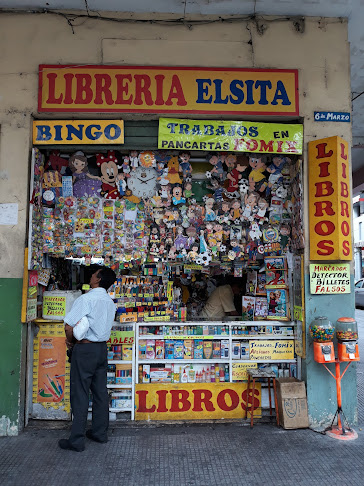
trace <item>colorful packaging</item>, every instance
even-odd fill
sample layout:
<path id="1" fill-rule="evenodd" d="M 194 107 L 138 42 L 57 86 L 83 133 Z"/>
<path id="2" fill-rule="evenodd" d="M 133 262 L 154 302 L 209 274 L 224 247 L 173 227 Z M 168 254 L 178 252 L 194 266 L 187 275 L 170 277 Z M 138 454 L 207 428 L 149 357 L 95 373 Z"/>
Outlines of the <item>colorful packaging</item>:
<path id="1" fill-rule="evenodd" d="M 166 340 L 164 344 L 165 346 L 165 359 L 174 359 L 174 341 L 172 340 Z"/>
<path id="2" fill-rule="evenodd" d="M 255 297 L 246 296 L 242 296 L 242 314 L 243 320 L 252 321 L 253 321 L 254 317 L 255 307 Z"/>
<path id="3" fill-rule="evenodd" d="M 139 340 L 139 359 L 142 360 L 146 359 L 146 355 L 147 341 L 145 340 Z"/>
<path id="4" fill-rule="evenodd" d="M 184 359 L 184 342 L 182 341 L 176 340 L 174 343 L 174 359 Z"/>
<path id="5" fill-rule="evenodd" d="M 150 371 L 150 382 L 153 383 L 169 383 L 171 380 L 171 369 L 169 368 L 151 368 Z"/>
<path id="6" fill-rule="evenodd" d="M 143 365 L 143 383 L 150 383 L 150 365 Z"/>
<path id="7" fill-rule="evenodd" d="M 203 359 L 203 340 L 194 340 L 194 359 Z"/>
<path id="8" fill-rule="evenodd" d="M 221 357 L 221 342 L 219 341 L 213 341 L 213 358 L 220 359 Z"/>
<path id="9" fill-rule="evenodd" d="M 241 351 L 240 344 L 239 342 L 233 342 L 232 347 L 232 359 L 240 359 L 241 355 Z"/>
<path id="10" fill-rule="evenodd" d="M 146 359 L 155 359 L 155 341 L 153 340 L 147 340 L 146 343 Z"/>
<path id="11" fill-rule="evenodd" d="M 194 344 L 192 339 L 188 339 L 184 340 L 184 359 L 192 359 L 193 357 L 193 344 Z"/>
<path id="12" fill-rule="evenodd" d="M 155 358 L 158 359 L 164 359 L 165 353 L 165 344 L 163 340 L 156 340 L 155 343 Z"/>
<path id="13" fill-rule="evenodd" d="M 249 342 L 241 342 L 240 345 L 240 349 L 241 359 L 245 359 L 248 360 L 249 358 Z"/>
<path id="14" fill-rule="evenodd" d="M 221 359 L 229 358 L 229 340 L 221 340 Z"/>
<path id="15" fill-rule="evenodd" d="M 212 358 L 213 346 L 212 341 L 204 341 L 203 344 L 203 351 L 204 359 L 210 359 Z"/>
<path id="16" fill-rule="evenodd" d="M 118 384 L 131 384 L 132 380 L 132 370 L 131 365 L 127 364 L 116 364 L 116 374 L 115 383 Z"/>
<path id="17" fill-rule="evenodd" d="M 132 359 L 132 345 L 128 344 L 123 344 L 122 347 L 122 360 L 126 360 L 131 361 Z"/>

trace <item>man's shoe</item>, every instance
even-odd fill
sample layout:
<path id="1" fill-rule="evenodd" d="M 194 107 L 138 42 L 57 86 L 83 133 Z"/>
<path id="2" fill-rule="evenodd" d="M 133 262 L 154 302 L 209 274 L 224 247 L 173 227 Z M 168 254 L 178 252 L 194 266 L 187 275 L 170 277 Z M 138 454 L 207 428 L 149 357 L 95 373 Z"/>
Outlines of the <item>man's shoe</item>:
<path id="1" fill-rule="evenodd" d="M 91 440 L 100 443 L 107 443 L 108 441 L 108 439 L 104 440 L 101 440 L 97 438 L 94 436 L 93 435 L 91 430 L 87 430 L 86 433 L 86 437 Z"/>
<path id="2" fill-rule="evenodd" d="M 68 439 L 60 439 L 58 443 L 59 447 L 62 449 L 66 450 L 70 450 L 78 452 L 81 452 L 85 450 L 85 447 L 81 448 L 76 448 L 71 445 Z"/>

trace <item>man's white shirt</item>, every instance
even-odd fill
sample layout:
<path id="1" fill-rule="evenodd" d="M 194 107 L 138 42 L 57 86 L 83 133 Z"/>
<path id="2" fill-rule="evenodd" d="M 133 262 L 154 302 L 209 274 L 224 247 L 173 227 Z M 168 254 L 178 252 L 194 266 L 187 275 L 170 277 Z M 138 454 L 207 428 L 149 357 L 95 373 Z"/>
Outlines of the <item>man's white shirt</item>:
<path id="1" fill-rule="evenodd" d="M 111 329 L 114 323 L 116 309 L 116 305 L 103 287 L 99 287 L 90 290 L 89 292 L 77 298 L 68 314 L 64 317 L 64 322 L 72 327 L 73 327 L 79 322 L 82 317 L 87 316 L 89 323 L 89 328 L 84 338 L 94 342 L 98 342 L 107 341 L 110 336 Z"/>

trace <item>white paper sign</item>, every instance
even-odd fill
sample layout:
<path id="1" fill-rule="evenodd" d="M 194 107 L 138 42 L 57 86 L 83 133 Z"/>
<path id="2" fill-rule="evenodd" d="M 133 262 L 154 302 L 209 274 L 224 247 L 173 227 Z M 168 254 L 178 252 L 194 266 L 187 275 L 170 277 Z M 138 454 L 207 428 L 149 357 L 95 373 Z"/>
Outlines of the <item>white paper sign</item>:
<path id="1" fill-rule="evenodd" d="M 16 203 L 8 203 L 6 204 L 0 204 L 0 225 L 14 225 L 18 224 L 18 204 Z"/>

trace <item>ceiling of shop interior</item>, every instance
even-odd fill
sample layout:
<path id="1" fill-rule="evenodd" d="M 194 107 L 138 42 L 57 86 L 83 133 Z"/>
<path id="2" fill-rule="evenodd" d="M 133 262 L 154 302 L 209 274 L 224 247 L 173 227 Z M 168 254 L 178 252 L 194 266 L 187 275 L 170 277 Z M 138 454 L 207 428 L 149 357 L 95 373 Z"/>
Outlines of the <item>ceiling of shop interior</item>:
<path id="1" fill-rule="evenodd" d="M 220 0 L 80 0 L 0 0 L 0 9 L 48 9 L 81 10 L 88 11 L 90 15 L 95 14 L 99 11 L 118 11 L 140 13 L 151 12 L 180 14 L 181 18 L 193 14 L 201 14 L 226 16 L 233 15 L 248 15 L 252 14 L 261 15 L 345 17 L 349 19 L 349 39 L 351 46 L 351 74 L 352 96 L 353 143 L 352 156 L 354 187 L 364 184 L 364 94 L 360 95 L 364 90 L 364 31 L 362 27 L 364 23 L 364 0 Z"/>

